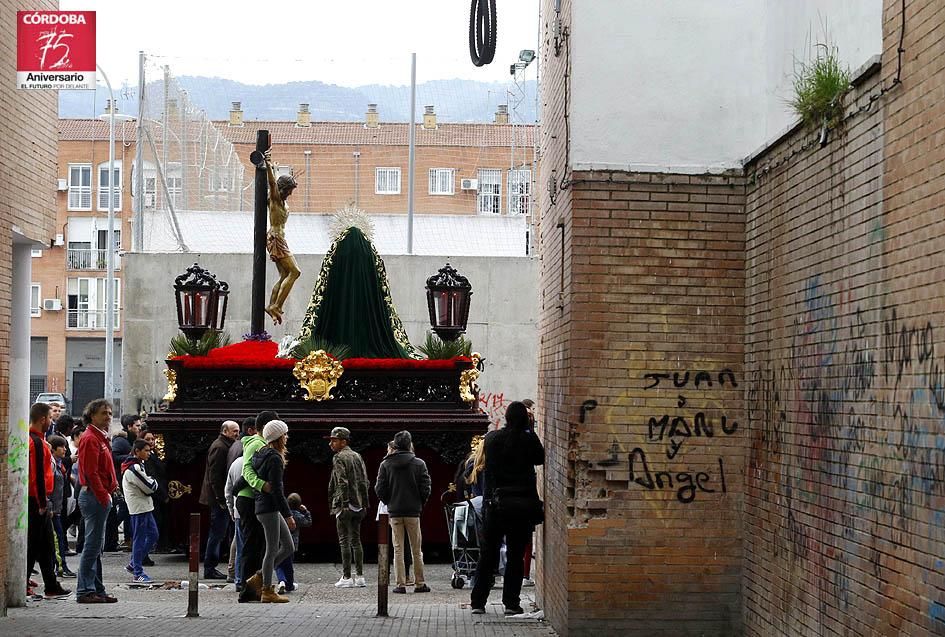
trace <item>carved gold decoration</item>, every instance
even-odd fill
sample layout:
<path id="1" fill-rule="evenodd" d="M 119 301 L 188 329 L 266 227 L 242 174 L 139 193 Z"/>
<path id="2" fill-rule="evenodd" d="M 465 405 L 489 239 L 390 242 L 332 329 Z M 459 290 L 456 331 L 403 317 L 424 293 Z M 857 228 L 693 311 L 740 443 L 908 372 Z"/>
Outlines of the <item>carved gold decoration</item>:
<path id="1" fill-rule="evenodd" d="M 167 368 L 163 372 L 168 382 L 167 394 L 162 399 L 168 402 L 172 402 L 176 399 L 177 385 L 177 371 Z"/>
<path id="2" fill-rule="evenodd" d="M 470 444 L 470 451 L 474 453 L 478 450 L 479 447 L 482 443 L 484 439 L 484 435 L 476 435 L 472 437 Z"/>
<path id="3" fill-rule="evenodd" d="M 479 388 L 475 385 L 480 375 L 478 366 L 483 357 L 477 352 L 472 352 L 471 357 L 473 367 L 462 372 L 460 378 L 459 390 L 461 399 L 465 402 L 470 403 L 476 401 L 475 391 Z"/>
<path id="4" fill-rule="evenodd" d="M 292 374 L 300 381 L 301 387 L 307 391 L 306 400 L 313 400 L 320 401 L 333 398 L 329 393 L 336 385 L 344 370 L 342 364 L 328 355 L 324 350 L 317 350 L 296 363 Z"/>
<path id="5" fill-rule="evenodd" d="M 476 400 L 474 392 L 474 387 L 480 373 L 476 368 L 465 370 L 461 373 L 459 389 L 461 399 L 465 402 L 470 403 Z"/>
<path id="6" fill-rule="evenodd" d="M 168 485 L 168 494 L 171 499 L 179 499 L 184 495 L 192 493 L 192 489 L 190 485 L 184 484 L 176 480 L 171 480 Z"/>
<path id="7" fill-rule="evenodd" d="M 165 460 L 165 443 L 163 434 L 157 433 L 159 434 L 155 434 L 155 441 L 154 450 L 162 461 Z"/>

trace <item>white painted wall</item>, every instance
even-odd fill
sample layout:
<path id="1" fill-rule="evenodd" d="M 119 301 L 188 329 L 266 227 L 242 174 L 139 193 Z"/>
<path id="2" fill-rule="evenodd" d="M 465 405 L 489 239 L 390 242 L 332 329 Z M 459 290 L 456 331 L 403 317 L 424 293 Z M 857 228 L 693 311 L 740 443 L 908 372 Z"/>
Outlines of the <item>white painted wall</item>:
<path id="1" fill-rule="evenodd" d="M 573 0 L 571 23 L 571 165 L 577 169 L 597 168 L 701 172 L 730 168 L 795 121 L 785 101 L 790 96 L 794 58 L 805 59 L 811 42 L 823 41 L 824 28 L 838 48 L 842 60 L 854 70 L 882 50 L 881 0 L 627 0 Z"/>

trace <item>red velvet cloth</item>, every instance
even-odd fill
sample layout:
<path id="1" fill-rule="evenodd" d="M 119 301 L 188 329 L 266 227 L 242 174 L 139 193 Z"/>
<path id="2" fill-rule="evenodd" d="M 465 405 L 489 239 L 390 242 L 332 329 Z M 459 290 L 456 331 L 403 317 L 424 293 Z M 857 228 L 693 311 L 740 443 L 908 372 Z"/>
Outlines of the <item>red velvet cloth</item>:
<path id="1" fill-rule="evenodd" d="M 247 340 L 211 350 L 207 356 L 193 356 L 187 355 L 172 357 L 188 369 L 292 369 L 298 360 L 290 358 L 276 358 L 278 344 L 273 341 L 253 341 Z M 469 363 L 470 359 L 466 357 L 457 357 L 452 359 L 432 360 L 351 358 L 341 362 L 346 370 L 362 369 L 373 370 L 446 370 L 455 369 L 458 363 Z"/>

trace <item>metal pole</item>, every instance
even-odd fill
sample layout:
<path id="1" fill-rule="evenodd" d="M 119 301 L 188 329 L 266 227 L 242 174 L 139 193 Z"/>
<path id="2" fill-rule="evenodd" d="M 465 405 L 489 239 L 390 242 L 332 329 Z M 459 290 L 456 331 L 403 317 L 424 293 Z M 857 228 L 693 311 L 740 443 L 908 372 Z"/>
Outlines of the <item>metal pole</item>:
<path id="1" fill-rule="evenodd" d="M 145 55 L 143 51 L 139 51 L 139 77 L 138 100 L 138 112 L 135 167 L 136 168 L 135 181 L 134 215 L 133 236 L 133 251 L 143 251 L 143 229 L 144 191 L 143 137 L 141 131 L 145 115 L 145 103 L 144 99 L 145 83 Z"/>
<path id="2" fill-rule="evenodd" d="M 115 222 L 114 211 L 114 171 L 115 103 L 113 91 L 107 76 L 100 66 L 96 65 L 106 84 L 110 97 L 109 126 L 108 197 L 107 216 L 106 260 L 107 266 L 105 286 L 105 377 L 104 398 L 114 405 L 114 376 L 113 372 L 114 322 L 114 229 Z"/>
<path id="3" fill-rule="evenodd" d="M 411 86 L 410 109 L 408 166 L 408 212 L 407 247 L 408 254 L 413 255 L 413 225 L 414 203 L 415 162 L 416 106 L 416 53 L 411 53 Z"/>
<path id="4" fill-rule="evenodd" d="M 388 533 L 389 523 L 389 518 L 388 514 L 380 514 L 378 524 L 378 578 L 377 601 L 377 617 L 388 617 L 388 595 L 390 576 Z"/>
<path id="5" fill-rule="evenodd" d="M 188 606 L 186 617 L 191 618 L 199 617 L 198 606 L 198 598 L 199 582 L 198 578 L 199 560 L 200 532 L 200 513 L 190 513 L 189 531 L 190 541 L 189 549 Z"/>
<path id="6" fill-rule="evenodd" d="M 266 246 L 268 199 L 268 179 L 266 170 L 255 167 L 254 217 L 254 243 L 251 300 L 251 334 L 262 334 L 265 330 L 264 318 L 266 275 Z M 270 143 L 269 130 L 257 130 L 256 150 L 262 153 L 269 149 Z"/>

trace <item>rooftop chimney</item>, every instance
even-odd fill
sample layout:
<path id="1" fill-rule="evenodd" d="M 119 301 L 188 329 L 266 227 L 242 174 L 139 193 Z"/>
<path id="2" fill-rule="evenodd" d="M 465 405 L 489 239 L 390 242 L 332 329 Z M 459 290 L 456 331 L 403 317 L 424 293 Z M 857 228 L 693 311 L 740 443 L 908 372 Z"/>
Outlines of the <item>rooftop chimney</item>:
<path id="1" fill-rule="evenodd" d="M 379 127 L 379 115 L 377 109 L 377 104 L 368 104 L 367 109 L 365 125 L 366 128 L 375 128 Z"/>
<path id="2" fill-rule="evenodd" d="M 229 126 L 234 127 L 243 127 L 243 113 L 241 109 L 241 102 L 235 100 L 231 105 L 231 109 L 229 115 Z"/>
<path id="3" fill-rule="evenodd" d="M 113 104 L 112 100 L 110 98 L 106 98 L 106 106 L 105 104 L 104 114 L 107 115 L 111 114 L 114 109 L 114 113 L 118 114 L 117 105 Z"/>
<path id="4" fill-rule="evenodd" d="M 437 128 L 436 116 L 434 110 L 434 106 L 432 105 L 424 106 L 425 110 L 423 117 L 423 129 L 433 130 Z"/>
<path id="5" fill-rule="evenodd" d="M 301 127 L 311 127 L 311 116 L 308 103 L 300 103 L 297 115 L 297 121 L 296 126 Z"/>
<path id="6" fill-rule="evenodd" d="M 509 124 L 508 104 L 501 104 L 497 106 L 497 110 L 495 114 L 495 124 Z"/>

